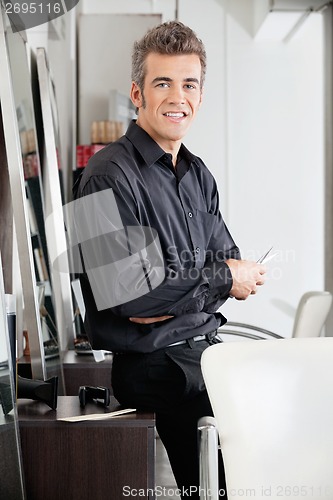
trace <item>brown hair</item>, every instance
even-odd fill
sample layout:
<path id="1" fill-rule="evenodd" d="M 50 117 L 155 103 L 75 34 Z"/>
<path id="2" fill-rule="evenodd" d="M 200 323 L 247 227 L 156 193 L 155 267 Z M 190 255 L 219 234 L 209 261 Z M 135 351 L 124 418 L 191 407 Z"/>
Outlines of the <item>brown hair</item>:
<path id="1" fill-rule="evenodd" d="M 192 29 L 177 21 L 170 21 L 159 25 L 151 29 L 139 40 L 134 43 L 132 58 L 132 81 L 136 82 L 143 93 L 145 74 L 145 61 L 149 53 L 168 54 L 168 55 L 195 54 L 199 56 L 201 67 L 201 79 L 200 86 L 203 86 L 206 70 L 206 52 L 202 41 L 197 36 Z"/>

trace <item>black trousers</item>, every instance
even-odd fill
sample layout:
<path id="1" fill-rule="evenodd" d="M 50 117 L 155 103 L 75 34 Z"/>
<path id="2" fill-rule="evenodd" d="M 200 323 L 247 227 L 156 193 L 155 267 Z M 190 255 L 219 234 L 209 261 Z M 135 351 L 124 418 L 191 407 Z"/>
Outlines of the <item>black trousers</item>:
<path id="1" fill-rule="evenodd" d="M 210 345 L 207 340 L 165 348 L 148 354 L 116 354 L 113 361 L 112 376 L 112 384 L 115 397 L 122 405 L 155 412 L 157 430 L 166 449 L 175 478 L 183 499 L 190 498 L 194 500 L 199 500 L 199 470 L 197 436 L 197 422 L 201 416 L 212 416 L 212 410 L 205 387 L 200 366 L 201 353 Z M 219 452 L 219 476 L 220 498 L 227 499 L 222 458 Z"/>

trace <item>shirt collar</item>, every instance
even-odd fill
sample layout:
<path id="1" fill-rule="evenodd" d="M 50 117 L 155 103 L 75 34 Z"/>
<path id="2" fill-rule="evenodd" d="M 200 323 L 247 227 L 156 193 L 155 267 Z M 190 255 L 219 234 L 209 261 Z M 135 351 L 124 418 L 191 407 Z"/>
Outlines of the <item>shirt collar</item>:
<path id="1" fill-rule="evenodd" d="M 161 157 L 165 155 L 165 151 L 154 141 L 146 131 L 136 124 L 136 120 L 132 120 L 130 123 L 125 135 L 130 141 L 138 151 L 144 160 L 148 167 L 149 167 L 156 163 Z M 179 155 L 186 160 L 190 164 L 195 160 L 195 156 L 182 144 L 180 148 Z"/>

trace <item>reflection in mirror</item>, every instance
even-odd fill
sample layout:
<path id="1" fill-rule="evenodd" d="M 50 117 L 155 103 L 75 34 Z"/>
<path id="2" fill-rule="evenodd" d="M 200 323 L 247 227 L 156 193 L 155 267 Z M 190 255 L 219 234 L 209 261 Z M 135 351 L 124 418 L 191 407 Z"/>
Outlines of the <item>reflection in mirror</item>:
<path id="1" fill-rule="evenodd" d="M 0 498 L 8 500 L 19 500 L 25 498 L 24 491 L 23 478 L 17 416 L 15 400 L 14 365 L 12 360 L 5 301 L 4 284 L 3 280 L 1 254 L 0 255 L 0 450 L 2 451 L 0 455 Z"/>
<path id="2" fill-rule="evenodd" d="M 21 274 L 24 303 L 24 321 L 28 334 L 32 378 L 44 380 L 54 375 L 59 375 L 59 386 L 63 393 L 63 382 L 62 367 L 59 360 L 45 363 L 45 348 L 50 352 L 51 356 L 59 353 L 57 329 L 52 299 L 46 237 L 44 223 L 44 208 L 35 123 L 26 45 L 20 33 L 13 33 L 5 13 L 1 17 L 0 50 L 3 72 L 1 80 L 1 97 L 5 139 L 8 161 L 9 174 Z"/>
<path id="3" fill-rule="evenodd" d="M 43 342 L 36 288 L 36 280 L 31 239 L 31 233 L 28 221 L 28 211 L 26 199 L 26 191 L 23 173 L 22 153 L 19 138 L 19 130 L 13 93 L 12 78 L 5 36 L 5 31 L 8 24 L 8 20 L 1 7 L 0 24 L 0 63 L 1 69 L 0 88 L 1 106 L 8 165 L 12 203 L 16 230 L 24 303 L 24 318 L 25 326 L 30 336 L 29 342 L 30 350 L 31 370 L 34 378 L 45 378 L 45 362 L 43 352 Z"/>
<path id="4" fill-rule="evenodd" d="M 50 261 L 50 265 L 56 309 L 56 313 L 60 344 L 65 350 L 73 346 L 75 334 L 74 329 L 74 313 L 68 261 L 66 265 L 67 273 L 59 272 L 52 264 L 56 261 L 57 257 L 65 253 L 67 248 L 64 218 L 62 212 L 63 199 L 61 189 L 61 170 L 59 162 L 60 156 L 60 149 L 58 117 L 54 84 L 44 48 L 37 48 L 37 68 L 39 85 L 45 148 L 44 156 L 45 164 L 43 170 L 43 176 L 45 199 L 46 231 Z"/>

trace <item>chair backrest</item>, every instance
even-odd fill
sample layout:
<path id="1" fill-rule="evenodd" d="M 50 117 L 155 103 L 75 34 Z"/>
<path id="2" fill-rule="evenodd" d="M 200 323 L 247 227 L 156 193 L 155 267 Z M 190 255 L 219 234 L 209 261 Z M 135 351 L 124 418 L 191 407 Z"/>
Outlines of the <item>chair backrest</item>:
<path id="1" fill-rule="evenodd" d="M 295 337 L 318 337 L 320 334 L 331 307 L 332 301 L 332 296 L 330 292 L 324 291 L 312 291 L 305 293 L 301 298 L 296 313 L 292 336 Z"/>
<path id="2" fill-rule="evenodd" d="M 333 476 L 332 472 L 333 454 L 333 338 L 294 339 L 248 342 L 234 342 L 218 344 L 208 347 L 202 355 L 202 371 L 218 426 L 224 460 L 229 499 L 237 500 L 248 498 L 278 500 L 282 498 L 333 499 Z"/>

